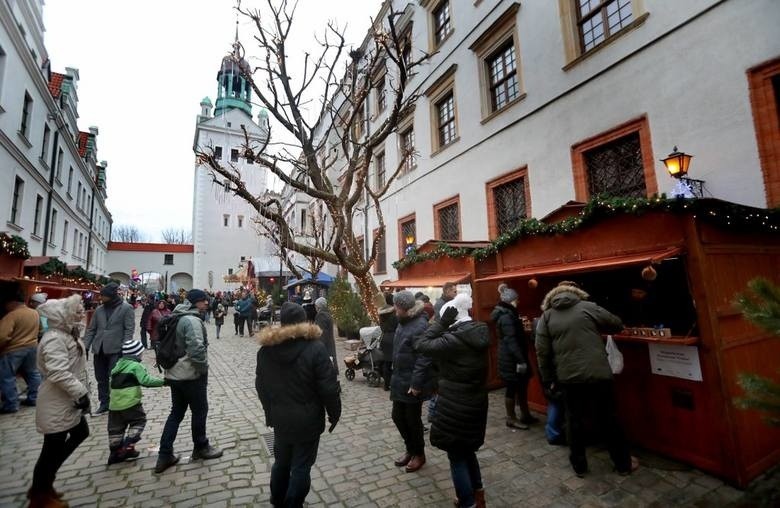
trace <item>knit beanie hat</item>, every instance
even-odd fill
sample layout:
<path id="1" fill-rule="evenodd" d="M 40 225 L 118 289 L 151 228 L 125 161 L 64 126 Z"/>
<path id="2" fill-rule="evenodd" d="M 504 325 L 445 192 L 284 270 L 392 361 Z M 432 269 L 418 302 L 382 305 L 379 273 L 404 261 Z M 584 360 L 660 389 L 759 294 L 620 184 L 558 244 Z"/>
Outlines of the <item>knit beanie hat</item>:
<path id="1" fill-rule="evenodd" d="M 403 310 L 407 311 L 411 309 L 415 306 L 416 301 L 414 295 L 411 291 L 405 290 L 394 294 L 393 299 L 393 304 L 397 307 Z"/>
<path id="2" fill-rule="evenodd" d="M 302 323 L 307 321 L 306 312 L 301 305 L 291 302 L 286 302 L 281 306 L 280 313 L 280 321 L 282 326 Z"/>
<path id="3" fill-rule="evenodd" d="M 187 300 L 193 305 L 199 301 L 208 301 L 208 297 L 206 293 L 199 289 L 191 289 L 187 294 Z"/>
<path id="4" fill-rule="evenodd" d="M 470 321 L 469 311 L 473 306 L 473 301 L 470 295 L 463 293 L 459 293 L 451 300 L 447 302 L 441 307 L 439 315 L 442 316 L 448 308 L 453 307 L 457 309 L 458 313 L 456 319 L 456 323 L 466 321 Z"/>
<path id="5" fill-rule="evenodd" d="M 504 283 L 500 284 L 498 289 L 500 294 L 500 300 L 505 303 L 510 303 L 518 299 L 518 293 L 513 289 Z"/>
<path id="6" fill-rule="evenodd" d="M 112 298 L 116 297 L 118 293 L 119 287 L 116 283 L 112 282 L 105 285 L 100 291 L 100 295 Z"/>
<path id="7" fill-rule="evenodd" d="M 134 339 L 123 341 L 122 350 L 122 356 L 138 356 L 143 352 L 144 348 L 140 341 Z"/>

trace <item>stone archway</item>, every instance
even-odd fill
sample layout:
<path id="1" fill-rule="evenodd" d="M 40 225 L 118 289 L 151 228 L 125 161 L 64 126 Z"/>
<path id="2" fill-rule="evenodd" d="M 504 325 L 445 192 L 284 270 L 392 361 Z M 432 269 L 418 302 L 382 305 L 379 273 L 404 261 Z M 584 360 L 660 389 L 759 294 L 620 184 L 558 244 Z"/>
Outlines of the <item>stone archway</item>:
<path id="1" fill-rule="evenodd" d="M 129 285 L 130 281 L 130 275 L 124 272 L 113 272 L 108 274 L 108 278 L 117 280 L 123 285 Z"/>
<path id="2" fill-rule="evenodd" d="M 188 273 L 184 272 L 178 272 L 170 276 L 168 287 L 169 289 L 168 293 L 175 293 L 182 288 L 186 290 L 192 289 L 193 284 L 193 280 L 192 276 Z"/>

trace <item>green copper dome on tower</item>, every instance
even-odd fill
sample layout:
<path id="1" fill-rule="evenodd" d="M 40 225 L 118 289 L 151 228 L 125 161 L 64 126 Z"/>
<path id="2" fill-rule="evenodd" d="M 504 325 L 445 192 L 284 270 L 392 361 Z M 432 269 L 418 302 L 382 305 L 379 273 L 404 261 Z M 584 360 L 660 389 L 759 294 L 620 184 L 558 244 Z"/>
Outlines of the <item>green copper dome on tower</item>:
<path id="1" fill-rule="evenodd" d="M 251 88 L 244 76 L 252 73 L 249 65 L 240 54 L 240 44 L 238 38 L 238 30 L 237 30 L 232 53 L 224 57 L 219 71 L 217 75 L 218 91 L 214 113 L 215 118 L 231 109 L 241 109 L 251 117 Z"/>

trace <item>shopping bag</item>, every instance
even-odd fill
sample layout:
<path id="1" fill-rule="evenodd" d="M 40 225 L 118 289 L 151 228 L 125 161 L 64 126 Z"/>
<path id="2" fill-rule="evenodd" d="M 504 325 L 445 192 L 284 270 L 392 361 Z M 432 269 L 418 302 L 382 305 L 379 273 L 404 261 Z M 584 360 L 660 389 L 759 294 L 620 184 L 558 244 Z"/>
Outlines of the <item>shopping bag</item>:
<path id="1" fill-rule="evenodd" d="M 617 347 L 613 339 L 612 335 L 608 335 L 606 346 L 607 357 L 611 370 L 613 374 L 619 374 L 623 371 L 624 363 L 623 356 Z"/>

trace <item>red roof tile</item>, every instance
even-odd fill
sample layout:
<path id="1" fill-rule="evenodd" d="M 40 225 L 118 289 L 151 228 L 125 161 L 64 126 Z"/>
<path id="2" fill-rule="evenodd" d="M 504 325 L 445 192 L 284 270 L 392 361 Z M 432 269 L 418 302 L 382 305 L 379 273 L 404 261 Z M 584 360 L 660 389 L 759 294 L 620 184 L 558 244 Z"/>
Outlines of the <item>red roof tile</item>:
<path id="1" fill-rule="evenodd" d="M 194 246 L 191 244 L 173 244 L 151 243 L 140 243 L 116 242 L 110 241 L 108 245 L 108 251 L 125 251 L 148 252 L 179 253 L 190 253 L 194 252 Z"/>
<path id="2" fill-rule="evenodd" d="M 89 133 L 85 132 L 79 131 L 79 135 L 78 148 L 79 154 L 82 158 L 86 156 L 88 144 Z"/>
<path id="3" fill-rule="evenodd" d="M 54 99 L 58 99 L 61 93 L 62 84 L 67 75 L 54 72 L 51 72 L 51 78 L 49 84 L 49 90 L 51 94 Z"/>

